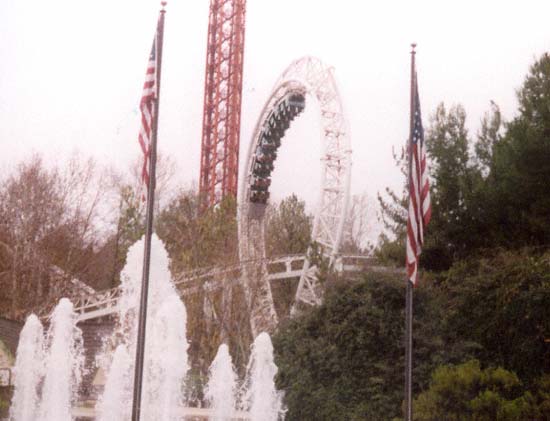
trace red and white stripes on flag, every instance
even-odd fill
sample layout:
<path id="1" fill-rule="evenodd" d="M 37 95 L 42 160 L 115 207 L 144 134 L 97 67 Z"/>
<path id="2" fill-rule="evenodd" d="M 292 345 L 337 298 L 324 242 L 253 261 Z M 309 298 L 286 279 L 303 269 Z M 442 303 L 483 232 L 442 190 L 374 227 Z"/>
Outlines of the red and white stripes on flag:
<path id="1" fill-rule="evenodd" d="M 409 147 L 409 157 L 410 161 L 409 172 L 409 204 L 407 228 L 406 262 L 408 279 L 415 285 L 418 279 L 418 266 L 419 258 L 424 240 L 424 228 L 429 222 L 431 215 L 431 207 L 428 174 L 426 160 L 426 152 L 424 144 L 424 135 L 421 116 L 417 81 L 415 72 L 414 77 L 414 91 L 412 104 L 413 108 L 412 113 L 412 130 Z"/>
<path id="2" fill-rule="evenodd" d="M 157 97 L 157 58 L 156 49 L 157 51 L 158 28 L 153 43 L 147 67 L 143 91 L 140 103 L 141 117 L 141 122 L 139 136 L 139 142 L 144 156 L 144 160 L 142 168 L 142 180 L 147 190 L 149 183 L 150 148 L 151 144 L 152 128 L 155 109 L 154 104 Z"/>

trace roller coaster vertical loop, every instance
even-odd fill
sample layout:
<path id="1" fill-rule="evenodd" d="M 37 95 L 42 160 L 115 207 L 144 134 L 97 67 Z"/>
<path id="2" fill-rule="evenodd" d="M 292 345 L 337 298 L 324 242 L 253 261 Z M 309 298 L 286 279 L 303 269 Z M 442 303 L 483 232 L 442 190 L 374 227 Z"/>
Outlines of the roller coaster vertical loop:
<path id="1" fill-rule="evenodd" d="M 264 331 L 272 331 L 278 322 L 265 266 L 245 262 L 265 261 L 265 209 L 269 195 L 270 176 L 274 165 L 277 149 L 291 121 L 304 108 L 306 98 L 314 99 L 319 103 L 321 129 L 320 134 L 322 147 L 321 158 L 321 179 L 318 202 L 313 224 L 312 239 L 319 247 L 324 257 L 333 265 L 340 247 L 344 221 L 347 211 L 349 199 L 351 168 L 351 152 L 349 131 L 340 96 L 332 69 L 316 58 L 304 57 L 293 62 L 283 73 L 277 82 L 258 119 L 249 147 L 244 173 L 241 179 L 239 203 L 239 246 L 240 260 L 244 262 L 243 271 L 244 284 L 251 316 L 251 326 L 254 334 Z M 293 307 L 294 313 L 301 305 L 320 305 L 323 291 L 316 277 L 316 268 L 310 261 L 310 251 L 302 269 Z"/>

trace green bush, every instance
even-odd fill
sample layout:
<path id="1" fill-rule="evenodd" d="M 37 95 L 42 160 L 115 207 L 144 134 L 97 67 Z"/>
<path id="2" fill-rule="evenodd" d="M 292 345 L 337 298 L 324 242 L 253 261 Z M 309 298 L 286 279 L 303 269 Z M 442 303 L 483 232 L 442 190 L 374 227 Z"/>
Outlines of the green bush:
<path id="1" fill-rule="evenodd" d="M 540 413 L 536 401 L 530 392 L 524 392 L 521 383 L 515 374 L 502 368 L 493 368 L 481 369 L 479 361 L 471 360 L 458 366 L 441 366 L 435 370 L 429 389 L 418 396 L 414 403 L 414 420 L 421 421 L 438 421 L 442 420 L 453 421 L 465 420 L 484 421 L 542 420 L 547 418 L 539 418 Z"/>
<path id="2" fill-rule="evenodd" d="M 529 386 L 544 374 L 550 372 L 550 347 L 546 341 L 550 336 L 550 253 L 536 255 L 530 250 L 523 250 L 519 252 L 497 252 L 494 256 L 475 259 L 456 263 L 447 274 L 443 276 L 440 288 L 445 297 L 447 309 L 444 314 L 448 324 L 447 331 L 454 332 L 464 340 L 468 340 L 482 344 L 482 349 L 478 356 L 483 365 L 501 366 L 516 373 Z"/>
<path id="3" fill-rule="evenodd" d="M 322 305 L 282 326 L 274 337 L 277 364 L 279 368 L 278 386 L 285 390 L 288 409 L 287 420 L 388 420 L 401 415 L 404 378 L 404 330 L 405 284 L 400 275 L 384 276 L 377 274 L 367 274 L 361 281 L 329 283 L 329 289 Z M 436 305 L 435 293 L 425 288 L 415 291 L 415 350 L 414 385 L 416 392 L 427 387 L 432 370 L 442 362 L 455 361 L 458 346 L 445 348 L 440 335 L 441 306 Z"/>

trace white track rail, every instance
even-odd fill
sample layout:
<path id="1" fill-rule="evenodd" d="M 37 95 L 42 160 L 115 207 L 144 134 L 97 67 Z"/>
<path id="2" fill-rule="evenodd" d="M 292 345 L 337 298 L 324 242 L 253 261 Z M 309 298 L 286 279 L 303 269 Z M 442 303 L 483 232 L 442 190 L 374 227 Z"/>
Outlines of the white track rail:
<path id="1" fill-rule="evenodd" d="M 179 294 L 183 297 L 203 292 L 210 293 L 222 290 L 231 285 L 238 285 L 241 281 L 243 265 L 239 264 L 221 268 L 215 268 L 199 271 L 192 271 L 183 273 L 175 279 L 175 284 Z M 78 316 L 78 322 L 101 317 L 116 313 L 121 292 L 120 287 L 107 290 L 84 296 L 69 297 L 73 303 Z M 255 262 L 256 266 L 263 265 L 267 271 L 267 278 L 269 283 L 290 279 L 297 279 L 301 277 L 306 255 L 289 255 L 268 260 L 264 262 Z M 386 272 L 390 269 L 374 265 L 374 261 L 370 258 L 365 256 L 338 256 L 338 270 L 345 272 L 359 272 L 367 268 L 374 271 Z"/>
<path id="2" fill-rule="evenodd" d="M 265 222 L 263 212 L 257 212 L 257 205 L 251 203 L 250 199 L 254 153 L 260 140 L 260 131 L 270 113 L 281 99 L 290 93 L 307 94 L 306 102 L 314 98 L 319 104 L 321 128 L 320 133 L 322 147 L 321 160 L 321 179 L 317 209 L 314 217 L 312 240 L 320 246 L 324 255 L 333 264 L 338 253 L 342 235 L 344 220 L 348 209 L 351 169 L 351 152 L 349 132 L 336 82 L 333 73 L 333 69 L 316 58 L 305 57 L 293 62 L 284 72 L 277 82 L 258 119 L 249 147 L 244 173 L 241 181 L 239 203 L 239 249 L 241 261 L 265 261 Z M 243 277 L 249 296 L 252 332 L 256 334 L 264 330 L 273 331 L 277 323 L 277 319 L 266 268 L 245 264 Z M 301 272 L 300 279 L 293 307 L 293 312 L 301 305 L 319 305 L 322 299 L 322 290 L 317 280 L 316 269 L 306 257 Z"/>

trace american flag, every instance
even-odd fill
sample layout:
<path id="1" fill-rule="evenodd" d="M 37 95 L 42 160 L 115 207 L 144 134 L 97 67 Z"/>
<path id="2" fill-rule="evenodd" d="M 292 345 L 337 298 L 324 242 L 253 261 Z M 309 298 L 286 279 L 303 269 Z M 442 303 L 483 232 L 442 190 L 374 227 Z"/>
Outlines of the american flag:
<path id="1" fill-rule="evenodd" d="M 407 230 L 406 263 L 408 279 L 415 285 L 418 279 L 418 266 L 419 258 L 424 240 L 424 228 L 429 222 L 431 215 L 431 207 L 428 174 L 426 162 L 426 152 L 424 142 L 424 132 L 422 124 L 417 81 L 415 73 L 413 104 L 413 123 L 411 141 L 409 148 L 410 157 L 409 180 L 409 204 Z"/>
<path id="2" fill-rule="evenodd" d="M 140 104 L 141 116 L 141 123 L 139 135 L 139 142 L 144 156 L 144 160 L 142 170 L 142 180 L 147 190 L 149 186 L 149 174 L 150 152 L 154 107 L 154 102 L 157 97 L 157 68 L 156 45 L 158 32 L 157 30 L 149 58 Z M 143 198 L 145 201 L 145 194 Z"/>

